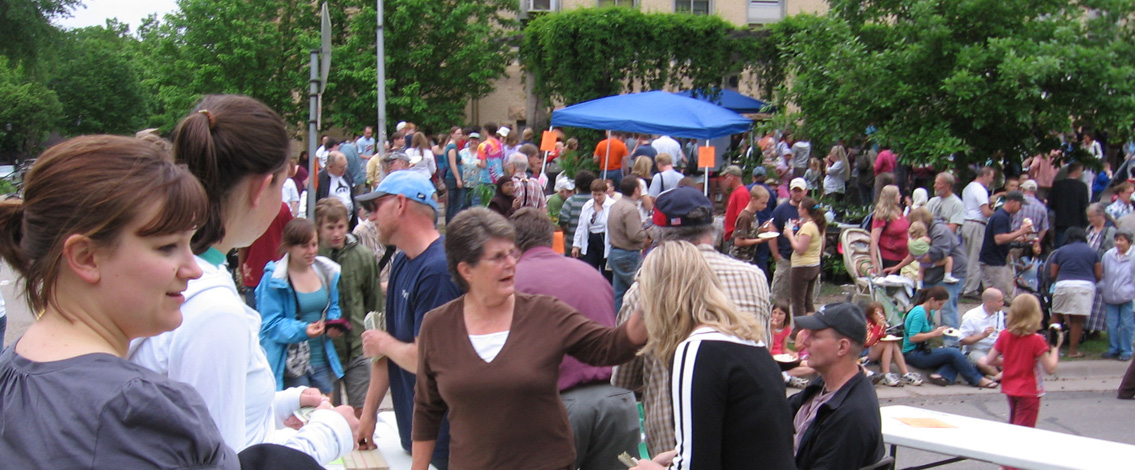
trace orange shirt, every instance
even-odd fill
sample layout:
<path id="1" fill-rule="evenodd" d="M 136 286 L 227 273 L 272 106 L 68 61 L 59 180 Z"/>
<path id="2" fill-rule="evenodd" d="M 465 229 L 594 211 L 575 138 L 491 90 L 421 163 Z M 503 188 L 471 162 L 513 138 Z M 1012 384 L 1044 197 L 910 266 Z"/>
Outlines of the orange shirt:
<path id="1" fill-rule="evenodd" d="M 629 153 L 624 143 L 619 139 L 609 138 L 598 143 L 597 145 L 594 154 L 599 160 L 600 170 L 618 170 L 622 169 L 623 160 Z M 608 155 L 608 142 L 610 146 Z M 604 158 L 608 163 L 604 164 Z"/>

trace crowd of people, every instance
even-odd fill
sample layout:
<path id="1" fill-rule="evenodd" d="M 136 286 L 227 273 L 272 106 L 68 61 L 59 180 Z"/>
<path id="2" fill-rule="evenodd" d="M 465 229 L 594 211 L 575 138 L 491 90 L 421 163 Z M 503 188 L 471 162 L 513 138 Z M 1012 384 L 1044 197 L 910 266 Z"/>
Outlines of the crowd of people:
<path id="1" fill-rule="evenodd" d="M 559 134 L 554 151 L 540 152 L 533 130 L 487 124 L 431 135 L 404 121 L 387 143 L 377 140 L 371 127 L 343 141 L 327 135 L 314 155 L 291 157 L 289 136 L 279 115 L 250 97 L 209 95 L 178 124 L 169 142 L 156 135 L 77 137 L 47 150 L 28 174 L 23 200 L 0 204 L 0 256 L 22 276 L 24 295 L 39 319 L 0 355 L 0 452 L 17 467 L 134 468 L 317 468 L 358 448 L 373 448 L 379 403 L 389 394 L 401 443 L 416 470 L 456 468 L 862 468 L 885 458 L 875 384 L 919 386 L 925 379 L 909 367 L 932 371 L 926 380 L 942 387 L 961 379 L 1008 395 L 1012 423 L 1034 427 L 1044 389 L 1041 372 L 1054 373 L 1064 336 L 1042 337 L 1046 311 L 1068 328 L 1069 356 L 1075 357 L 1084 331 L 1107 331 L 1110 357 L 1129 362 L 1135 333 L 1132 183 L 1113 184 L 1114 201 L 1092 203 L 1109 187 L 1091 188 L 1109 169 L 1087 177 L 1081 161 L 1060 166 L 1059 152 L 1033 157 L 1019 175 L 980 166 L 958 197 L 956 174 L 905 166 L 894 148 L 834 143 L 823 158 L 812 158 L 813 144 L 797 136 L 769 133 L 739 152 L 758 156 L 748 170 L 728 162 L 697 180 L 683 173 L 696 150 L 670 137 L 611 133 L 582 155 L 598 169 L 563 172 L 563 158 L 581 153 L 581 142 Z M 830 219 L 826 200 L 840 195 L 874 209 L 869 223 L 872 275 L 909 275 L 919 288 L 917 301 L 892 325 L 881 303 L 816 303 Z M 1040 277 L 1050 279 L 1051 292 L 1018 289 L 1015 266 L 1024 258 L 1042 259 Z M 959 318 L 958 300 L 967 294 L 982 303 Z M 650 458 L 621 464 L 619 454 L 639 457 L 643 436 Z M 1129 372 L 1120 398 L 1135 396 L 1135 372 Z M 78 443 L 59 453 L 45 446 L 63 441 Z"/>

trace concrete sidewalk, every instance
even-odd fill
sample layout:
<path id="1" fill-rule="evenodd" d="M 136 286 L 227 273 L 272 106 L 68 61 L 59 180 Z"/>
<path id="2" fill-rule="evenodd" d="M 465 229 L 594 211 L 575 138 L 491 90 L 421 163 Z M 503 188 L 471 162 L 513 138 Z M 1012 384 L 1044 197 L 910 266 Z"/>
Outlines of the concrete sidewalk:
<path id="1" fill-rule="evenodd" d="M 1055 375 L 1045 377 L 1045 387 L 1047 392 L 1070 391 L 1117 391 L 1120 382 L 1130 363 L 1115 360 L 1100 359 L 1096 360 L 1088 360 L 1060 361 Z M 887 387 L 881 384 L 876 386 L 876 392 L 879 399 L 969 395 L 978 395 L 1001 394 L 1000 389 L 983 389 L 971 386 L 959 380 L 959 383 L 949 386 L 939 386 L 926 382 L 920 386 Z M 929 375 L 928 371 L 919 371 L 925 380 Z"/>

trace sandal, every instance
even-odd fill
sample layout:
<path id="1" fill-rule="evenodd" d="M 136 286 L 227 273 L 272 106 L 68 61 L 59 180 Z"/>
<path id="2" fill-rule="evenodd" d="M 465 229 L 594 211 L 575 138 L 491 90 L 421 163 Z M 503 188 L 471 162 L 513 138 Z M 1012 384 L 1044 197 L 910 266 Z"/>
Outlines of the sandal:
<path id="1" fill-rule="evenodd" d="M 989 381 L 983 385 L 979 382 L 979 384 L 975 386 L 979 388 L 991 389 L 995 389 L 999 387 L 999 383 L 996 381 L 985 379 Z"/>
<path id="2" fill-rule="evenodd" d="M 933 384 L 940 386 L 947 386 L 951 384 L 948 380 L 941 376 L 937 374 L 932 374 L 934 375 L 929 376 L 928 380 Z"/>
<path id="3" fill-rule="evenodd" d="M 1077 353 L 1071 353 L 1067 354 L 1068 359 L 1069 358 L 1082 358 L 1086 355 L 1082 352 L 1075 352 Z"/>

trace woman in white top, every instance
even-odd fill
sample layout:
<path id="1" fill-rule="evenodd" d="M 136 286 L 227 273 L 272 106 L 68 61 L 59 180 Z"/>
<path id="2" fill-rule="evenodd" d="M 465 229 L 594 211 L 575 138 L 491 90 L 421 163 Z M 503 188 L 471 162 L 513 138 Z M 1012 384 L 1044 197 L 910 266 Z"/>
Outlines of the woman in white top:
<path id="1" fill-rule="evenodd" d="M 176 162 L 186 165 L 203 185 L 210 200 L 207 218 L 192 238 L 192 249 L 203 276 L 188 283 L 182 308 L 183 322 L 176 330 L 132 342 L 128 359 L 175 380 L 191 385 L 202 397 L 226 444 L 238 451 L 255 444 L 272 441 L 302 451 L 323 464 L 350 453 L 354 445 L 353 429 L 358 423 L 350 407 L 314 411 L 308 423 L 293 434 L 283 427 L 283 421 L 302 406 L 320 406 L 322 399 L 317 390 L 295 388 L 276 392 L 275 378 L 259 342 L 260 314 L 245 305 L 225 264 L 225 254 L 235 248 L 247 246 L 259 238 L 280 210 L 282 182 L 287 178 L 287 159 L 290 137 L 280 116 L 260 102 L 240 95 L 210 95 L 175 127 L 173 137 Z"/>
<path id="2" fill-rule="evenodd" d="M 583 206 L 575 233 L 571 253 L 573 257 L 580 258 L 603 272 L 610 247 L 607 236 L 607 222 L 610 207 L 615 203 L 614 198 L 608 197 L 607 192 L 608 187 L 606 181 L 601 179 L 597 179 L 592 182 L 590 189 L 592 196 Z"/>
<path id="3" fill-rule="evenodd" d="M 845 194 L 846 183 L 849 178 L 851 168 L 847 157 L 847 153 L 843 146 L 836 144 L 830 151 L 825 160 L 827 170 L 823 182 L 824 195 L 833 194 Z"/>
<path id="4" fill-rule="evenodd" d="M 410 147 L 403 152 L 411 158 L 411 165 L 410 170 L 418 172 L 428 179 L 430 179 L 437 169 L 434 153 L 430 149 L 430 145 L 428 139 L 424 133 L 418 132 L 413 135 Z"/>

